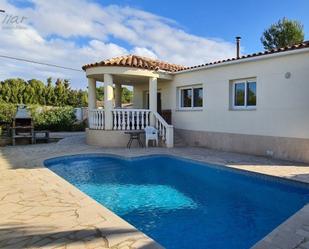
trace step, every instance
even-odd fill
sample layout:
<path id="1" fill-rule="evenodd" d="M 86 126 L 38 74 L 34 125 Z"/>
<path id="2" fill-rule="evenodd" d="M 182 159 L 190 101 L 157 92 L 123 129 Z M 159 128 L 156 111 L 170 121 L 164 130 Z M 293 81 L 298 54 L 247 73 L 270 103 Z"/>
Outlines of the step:
<path id="1" fill-rule="evenodd" d="M 174 133 L 174 147 L 186 147 L 187 145 L 187 144 L 184 139 L 183 139 L 179 133 L 175 132 Z"/>

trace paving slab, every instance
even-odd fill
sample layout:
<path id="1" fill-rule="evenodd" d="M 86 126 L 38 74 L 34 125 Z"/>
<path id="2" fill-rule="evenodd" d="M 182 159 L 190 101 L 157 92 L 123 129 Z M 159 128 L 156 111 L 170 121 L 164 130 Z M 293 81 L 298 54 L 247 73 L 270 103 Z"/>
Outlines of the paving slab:
<path id="1" fill-rule="evenodd" d="M 128 223 L 45 167 L 43 163 L 45 159 L 59 156 L 90 153 L 105 153 L 130 157 L 157 154 L 165 154 L 179 156 L 204 162 L 213 163 L 244 170 L 291 179 L 302 182 L 309 183 L 309 165 L 260 157 L 189 147 L 168 149 L 164 148 L 152 148 L 112 149 L 86 145 L 84 135 L 79 133 L 72 136 L 68 135 L 58 143 L 1 147 L 0 155 L 0 248 L 110 248 L 114 249 L 135 248 L 149 249 L 162 247 Z M 272 248 L 277 249 L 290 248 L 308 248 L 309 235 L 309 206 L 307 205 L 257 244 L 254 248 Z"/>

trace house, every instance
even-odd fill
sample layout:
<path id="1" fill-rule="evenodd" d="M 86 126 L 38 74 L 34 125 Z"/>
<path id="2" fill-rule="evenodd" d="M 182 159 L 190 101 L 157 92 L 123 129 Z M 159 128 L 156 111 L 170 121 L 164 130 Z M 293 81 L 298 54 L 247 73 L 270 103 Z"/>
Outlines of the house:
<path id="1" fill-rule="evenodd" d="M 259 155 L 266 155 L 278 158 L 309 162 L 309 41 L 294 46 L 242 56 L 238 55 L 234 58 L 191 67 L 172 64 L 134 55 L 123 56 L 83 66 L 88 79 L 89 101 L 89 129 L 87 129 L 87 143 L 105 146 L 125 146 L 128 139 L 123 131 L 130 129 L 141 129 L 149 124 L 154 125 L 159 128 L 164 144 L 168 147 L 173 147 L 174 135 L 174 129 L 191 146 L 203 146 L 208 148 Z M 134 86 L 133 109 L 121 109 L 121 84 Z M 104 82 L 105 91 L 104 110 L 96 108 L 95 93 L 96 82 Z M 162 116 L 170 110 L 171 125 Z"/>

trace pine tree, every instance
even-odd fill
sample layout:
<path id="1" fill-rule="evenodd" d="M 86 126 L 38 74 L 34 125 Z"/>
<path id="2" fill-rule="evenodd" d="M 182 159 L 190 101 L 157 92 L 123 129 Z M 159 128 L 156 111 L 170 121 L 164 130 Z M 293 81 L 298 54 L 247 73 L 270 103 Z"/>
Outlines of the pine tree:
<path id="1" fill-rule="evenodd" d="M 271 25 L 267 30 L 265 30 L 261 38 L 261 41 L 265 49 L 270 50 L 272 49 L 285 47 L 300 43 L 304 41 L 304 35 L 303 26 L 300 22 L 293 20 L 288 20 L 287 18 L 283 18 L 276 23 Z"/>

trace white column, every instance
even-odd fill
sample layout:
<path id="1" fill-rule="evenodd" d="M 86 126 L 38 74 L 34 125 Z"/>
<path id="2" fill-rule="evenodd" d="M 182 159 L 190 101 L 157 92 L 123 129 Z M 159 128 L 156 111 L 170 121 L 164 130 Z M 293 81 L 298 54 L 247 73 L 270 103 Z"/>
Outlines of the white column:
<path id="1" fill-rule="evenodd" d="M 117 83 L 115 83 L 115 107 L 117 108 L 121 108 L 121 104 L 122 100 L 121 101 L 122 93 L 122 88 L 121 84 Z"/>
<path id="2" fill-rule="evenodd" d="M 91 109 L 95 109 L 96 107 L 96 80 L 92 78 L 88 78 L 88 107 L 89 111 Z"/>
<path id="3" fill-rule="evenodd" d="M 113 114 L 112 116 L 113 102 L 114 97 L 113 90 L 113 79 L 112 75 L 108 74 L 104 74 L 104 104 L 105 122 L 105 129 L 107 130 L 111 130 L 113 127 Z"/>
<path id="4" fill-rule="evenodd" d="M 150 111 L 155 112 L 157 112 L 157 78 L 156 78 L 152 77 L 154 78 L 149 78 L 149 107 Z M 150 115 L 150 123 L 153 127 L 155 124 L 155 120 L 153 115 Z"/>

